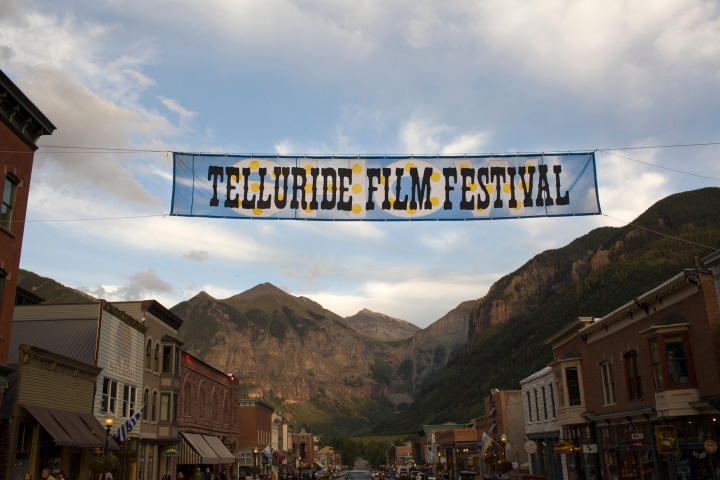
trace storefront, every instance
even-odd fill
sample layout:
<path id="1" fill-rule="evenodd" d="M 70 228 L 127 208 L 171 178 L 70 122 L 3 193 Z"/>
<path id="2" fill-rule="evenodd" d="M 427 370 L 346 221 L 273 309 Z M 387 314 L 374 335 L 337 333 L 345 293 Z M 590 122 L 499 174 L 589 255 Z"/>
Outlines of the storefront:
<path id="1" fill-rule="evenodd" d="M 594 432 L 590 425 L 576 425 L 563 428 L 563 437 L 561 441 L 554 445 L 554 449 L 558 454 L 562 451 L 558 447 L 561 443 L 566 442 L 570 443 L 573 447 L 571 451 L 567 452 L 562 452 L 562 461 L 564 470 L 568 480 L 599 480 L 601 478 L 601 462 L 598 447 L 598 442 Z"/>
<path id="2" fill-rule="evenodd" d="M 549 436 L 546 434 L 528 435 L 528 440 L 535 442 L 535 452 L 530 454 L 531 474 L 547 476 L 551 480 L 563 480 L 562 456 L 554 451 L 554 446 L 560 441 L 558 435 Z"/>
<path id="3" fill-rule="evenodd" d="M 204 471 L 206 468 L 213 472 L 218 473 L 222 470 L 227 468 L 232 464 L 236 462 L 234 455 L 229 451 L 218 437 L 209 435 L 194 434 L 188 433 L 181 433 L 180 452 L 178 459 L 177 467 L 178 471 L 182 471 L 186 479 L 191 478 L 198 467 Z"/>

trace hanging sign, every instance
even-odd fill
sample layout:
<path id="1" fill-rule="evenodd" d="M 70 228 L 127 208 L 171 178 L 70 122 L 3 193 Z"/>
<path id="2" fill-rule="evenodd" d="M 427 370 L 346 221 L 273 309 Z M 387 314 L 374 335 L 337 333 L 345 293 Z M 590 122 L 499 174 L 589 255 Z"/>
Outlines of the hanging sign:
<path id="1" fill-rule="evenodd" d="M 164 452 L 164 456 L 168 457 L 172 457 L 179 456 L 180 454 L 179 448 L 178 448 L 174 446 L 169 446 Z"/>
<path id="2" fill-rule="evenodd" d="M 679 444 L 677 438 L 677 434 L 675 426 L 667 425 L 657 425 L 654 427 L 655 433 L 657 450 L 658 454 L 674 454 L 679 453 Z"/>
<path id="3" fill-rule="evenodd" d="M 554 452 L 560 454 L 567 454 L 574 453 L 575 449 L 574 445 L 570 442 L 565 441 L 561 441 L 554 444 L 553 449 Z"/>
<path id="4" fill-rule="evenodd" d="M 594 152 L 583 153 L 502 156 L 436 157 L 333 157 L 243 156 L 208 154 L 174 153 L 174 167 L 171 215 L 230 218 L 359 221 L 476 220 L 600 214 Z"/>

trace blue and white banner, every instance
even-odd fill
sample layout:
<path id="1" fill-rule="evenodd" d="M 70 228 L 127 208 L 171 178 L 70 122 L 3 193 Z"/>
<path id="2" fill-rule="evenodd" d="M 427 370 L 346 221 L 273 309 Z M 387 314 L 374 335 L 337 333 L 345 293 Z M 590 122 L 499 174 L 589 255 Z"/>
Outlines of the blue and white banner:
<path id="1" fill-rule="evenodd" d="M 174 173 L 171 215 L 230 218 L 358 221 L 471 220 L 557 216 L 592 215 L 601 213 L 598 195 L 594 152 L 583 153 L 452 157 L 331 157 L 241 156 L 209 154 L 174 153 Z"/>
<path id="2" fill-rule="evenodd" d="M 262 452 L 269 460 L 272 459 L 272 450 L 270 444 L 267 445 L 267 446 Z"/>
<path id="3" fill-rule="evenodd" d="M 146 405 L 144 405 L 132 416 L 120 427 L 116 433 L 118 441 L 121 442 L 125 441 L 127 439 L 128 435 L 133 429 L 135 425 L 139 422 L 143 411 Z"/>

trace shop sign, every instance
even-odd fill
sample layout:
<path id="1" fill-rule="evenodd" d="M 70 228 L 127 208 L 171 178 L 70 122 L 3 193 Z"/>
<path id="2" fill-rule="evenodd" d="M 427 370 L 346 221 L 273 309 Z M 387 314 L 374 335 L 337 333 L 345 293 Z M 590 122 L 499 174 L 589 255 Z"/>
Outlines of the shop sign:
<path id="1" fill-rule="evenodd" d="M 655 432 L 657 449 L 658 453 L 662 455 L 669 454 L 675 454 L 679 453 L 679 446 L 677 438 L 677 434 L 675 426 L 667 425 L 656 425 L 654 428 Z"/>
<path id="2" fill-rule="evenodd" d="M 269 462 L 269 458 L 268 460 L 267 456 L 263 456 L 262 459 L 262 465 L 267 465 Z"/>
<path id="3" fill-rule="evenodd" d="M 553 447 L 554 452 L 560 454 L 569 454 L 575 452 L 575 446 L 570 442 L 565 441 L 556 443 Z"/>
<path id="4" fill-rule="evenodd" d="M 597 454 L 598 452 L 598 448 L 597 444 L 587 444 L 583 445 L 583 452 L 586 454 Z"/>
<path id="5" fill-rule="evenodd" d="M 164 456 L 168 457 L 172 457 L 179 456 L 180 452 L 178 448 L 174 446 L 169 446 L 164 452 Z"/>
<path id="6" fill-rule="evenodd" d="M 717 443 L 713 440 L 708 440 L 704 442 L 704 447 L 707 452 L 712 454 L 716 452 L 718 448 Z"/>
<path id="7" fill-rule="evenodd" d="M 636 433 L 631 435 L 631 445 L 634 447 L 643 447 L 645 446 L 645 442 L 644 435 L 643 433 Z"/>
<path id="8" fill-rule="evenodd" d="M 537 444 L 534 440 L 529 440 L 525 442 L 524 447 L 526 453 L 530 454 L 534 454 L 537 450 Z"/>

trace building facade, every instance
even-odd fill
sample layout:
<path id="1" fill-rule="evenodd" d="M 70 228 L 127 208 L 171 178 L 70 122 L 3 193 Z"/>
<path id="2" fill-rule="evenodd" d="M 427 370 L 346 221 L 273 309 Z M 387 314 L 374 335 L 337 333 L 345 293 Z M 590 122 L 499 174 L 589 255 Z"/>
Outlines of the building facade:
<path id="1" fill-rule="evenodd" d="M 6 75 L 0 69 L 0 402 L 10 370 L 7 366 L 13 315 L 15 294 L 18 278 L 21 253 L 34 153 L 37 148 L 36 142 L 41 135 L 49 135 L 55 130 L 54 126 Z"/>
<path id="2" fill-rule="evenodd" d="M 141 417 L 142 429 L 142 437 L 138 454 L 138 480 L 158 480 L 168 472 L 175 479 L 177 457 L 165 455 L 169 447 L 176 446 L 180 443 L 179 430 L 180 374 L 181 351 L 182 343 L 176 338 L 183 321 L 155 300 L 145 300 L 132 302 L 116 302 L 115 306 L 141 323 L 145 326 L 142 387 L 138 394 L 142 396 L 141 405 L 146 405 Z"/>
<path id="3" fill-rule="evenodd" d="M 519 382 L 521 386 L 526 439 L 530 442 L 535 442 L 527 444 L 526 452 L 528 452 L 531 474 L 547 476 L 551 480 L 566 480 L 564 476 L 563 457 L 554 451 L 554 445 L 560 441 L 560 429 L 557 418 L 553 380 L 553 373 L 551 367 L 547 367 Z"/>
<path id="4" fill-rule="evenodd" d="M 93 365 L 35 347 L 20 344 L 17 356 L 18 363 L 13 365 L 16 371 L 10 376 L 12 384 L 2 406 L 3 435 L 7 434 L 10 441 L 7 449 L 0 450 L 0 480 L 20 480 L 28 473 L 34 478 L 39 478 L 42 470 L 47 467 L 55 477 L 59 471 L 63 470 L 70 479 L 89 480 L 89 464 L 94 451 L 105 446 L 105 429 L 93 415 L 95 388 L 101 369 Z"/>
<path id="5" fill-rule="evenodd" d="M 227 374 L 213 367 L 187 352 L 183 351 L 180 357 L 180 374 L 181 390 L 179 408 L 180 456 L 177 463 L 177 471 L 182 471 L 186 479 L 191 478 L 196 468 L 209 469 L 217 474 L 224 469 L 226 473 L 237 475 L 237 459 L 234 453 L 238 451 L 237 414 L 239 383 L 232 374 Z"/>
<path id="6" fill-rule="evenodd" d="M 525 457 L 524 444 L 526 438 L 522 396 L 521 390 L 505 390 L 491 389 L 490 394 L 484 399 L 486 415 L 475 419 L 478 442 L 482 441 L 483 433 L 487 434 L 492 440 L 496 448 L 492 448 L 486 455 L 495 455 L 494 462 L 490 462 L 488 458 L 482 459 L 483 463 L 488 466 L 488 472 L 497 473 L 495 467 L 498 461 L 505 460 L 516 464 L 515 468 L 519 468 L 521 459 Z M 501 442 L 505 434 L 506 443 Z"/>
<path id="7" fill-rule="evenodd" d="M 599 319 L 580 317 L 546 341 L 553 347 L 555 360 L 551 364 L 556 393 L 558 422 L 562 430 L 562 438 L 573 447 L 565 449 L 567 479 L 617 478 L 630 479 L 692 480 L 717 477 L 713 443 L 719 441 L 717 425 L 720 394 L 720 349 L 720 311 L 715 283 L 711 274 L 690 268 Z"/>
<path id="8" fill-rule="evenodd" d="M 101 368 L 95 387 L 92 413 L 100 424 L 104 424 L 104 418 L 109 413 L 116 419 L 110 433 L 114 434 L 122 424 L 134 415 L 141 406 L 140 392 L 143 384 L 143 348 L 145 327 L 138 321 L 106 301 L 82 304 L 45 304 L 16 306 L 13 319 L 10 360 L 16 364 L 17 358 L 13 354 L 20 344 L 33 345 Z M 137 479 L 137 445 L 142 433 L 142 426 L 138 423 L 129 435 L 121 450 L 122 479 Z"/>
<path id="9" fill-rule="evenodd" d="M 272 446 L 273 436 L 273 416 L 275 413 L 274 407 L 257 399 L 240 399 L 238 402 L 238 452 L 240 461 L 244 467 L 254 466 L 262 467 L 262 455 L 253 455 L 253 450 L 263 451 L 267 446 Z"/>

